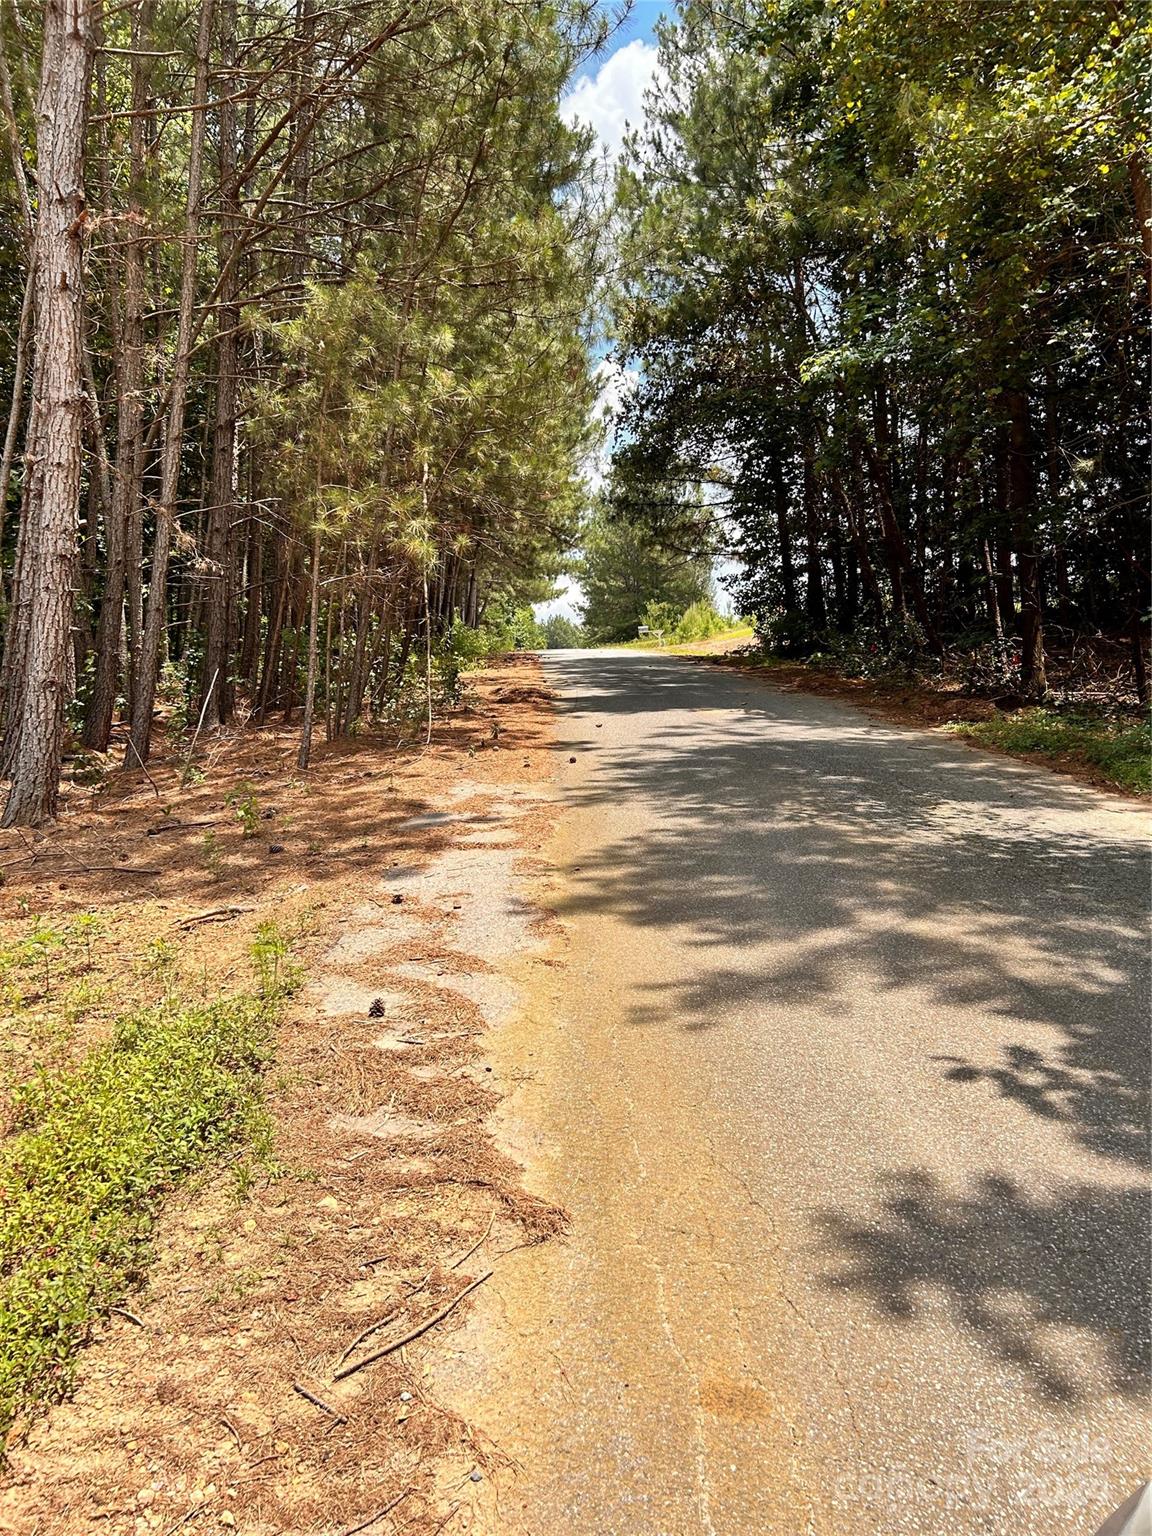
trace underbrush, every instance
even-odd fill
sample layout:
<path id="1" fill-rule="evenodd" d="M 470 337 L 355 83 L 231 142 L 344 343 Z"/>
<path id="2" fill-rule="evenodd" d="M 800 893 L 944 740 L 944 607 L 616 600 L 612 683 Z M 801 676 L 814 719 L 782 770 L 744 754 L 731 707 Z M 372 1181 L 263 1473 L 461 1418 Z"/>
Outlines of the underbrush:
<path id="1" fill-rule="evenodd" d="M 0 1435 L 15 1417 L 68 1392 L 77 1356 L 95 1325 L 143 1279 L 150 1260 L 150 1238 L 163 1197 L 188 1176 L 234 1146 L 268 1139 L 261 1080 L 270 1052 L 270 1028 L 279 1000 L 298 984 L 299 974 L 287 959 L 287 944 L 271 925 L 263 925 L 249 951 L 258 977 L 254 992 L 192 1002 L 167 987 L 162 999 L 124 1015 L 83 1055 L 40 1037 L 39 1064 L 9 1063 L 8 1134 L 0 1144 Z M 28 1009 L 28 1002 L 9 993 L 10 1026 Z"/>
<path id="2" fill-rule="evenodd" d="M 1131 722 L 1098 716 L 1063 714 L 1040 706 L 974 723 L 958 724 L 950 728 L 965 738 L 1009 752 L 1038 754 L 1090 766 L 1109 782 L 1134 794 L 1152 794 L 1152 721 Z"/>

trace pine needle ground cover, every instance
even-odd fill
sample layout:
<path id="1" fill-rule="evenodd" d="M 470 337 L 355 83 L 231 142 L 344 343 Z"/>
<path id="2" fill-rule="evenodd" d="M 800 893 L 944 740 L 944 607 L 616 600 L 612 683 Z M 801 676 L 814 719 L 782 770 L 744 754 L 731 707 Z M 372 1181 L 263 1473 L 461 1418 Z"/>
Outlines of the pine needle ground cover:
<path id="1" fill-rule="evenodd" d="M 260 1074 L 266 1058 L 269 1010 L 263 998 L 237 997 L 193 1007 L 170 1001 L 122 1019 L 111 1038 L 75 1065 L 41 1072 L 15 1090 L 14 1131 L 0 1148 L 0 1430 L 19 1413 L 69 1390 L 73 1362 L 95 1323 L 142 1278 L 150 1259 L 149 1237 L 162 1197 L 187 1175 L 262 1125 Z"/>

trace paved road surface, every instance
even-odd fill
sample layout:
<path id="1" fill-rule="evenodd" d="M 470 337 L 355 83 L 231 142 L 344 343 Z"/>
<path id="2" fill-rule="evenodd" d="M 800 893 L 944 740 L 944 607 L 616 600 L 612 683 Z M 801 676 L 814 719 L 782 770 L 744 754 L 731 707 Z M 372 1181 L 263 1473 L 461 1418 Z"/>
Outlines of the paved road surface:
<path id="1" fill-rule="evenodd" d="M 522 1471 L 496 1477 L 498 1536 L 899 1536 L 903 1533 L 1088 1536 L 1147 1472 L 1148 1207 L 1143 1176 L 1147 1108 L 1147 818 L 1129 804 L 929 734 L 885 726 L 846 706 L 698 664 L 640 653 L 566 652 L 545 659 L 560 699 L 561 919 L 568 932 L 568 966 L 501 1048 L 505 1065 L 535 1074 L 513 1103 L 531 1182 L 570 1209 L 571 1238 L 505 1261 L 477 1325 L 496 1354 L 470 1405 Z"/>

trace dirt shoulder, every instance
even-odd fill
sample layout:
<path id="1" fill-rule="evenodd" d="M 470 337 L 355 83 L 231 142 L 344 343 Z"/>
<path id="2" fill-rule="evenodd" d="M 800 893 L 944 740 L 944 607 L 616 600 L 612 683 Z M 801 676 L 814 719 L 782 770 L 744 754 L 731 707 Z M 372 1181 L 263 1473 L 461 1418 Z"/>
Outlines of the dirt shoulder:
<path id="1" fill-rule="evenodd" d="M 1075 749 L 1034 751 L 1007 745 L 997 737 L 1011 735 L 997 728 L 1012 717 L 989 699 L 969 696 L 957 686 L 913 682 L 850 678 L 801 662 L 751 660 L 738 649 L 723 654 L 690 656 L 703 664 L 735 668 L 786 692 L 793 691 L 843 699 L 877 718 L 898 724 L 931 730 L 947 730 L 961 739 L 976 743 L 983 750 L 1000 753 L 1086 784 L 1143 803 L 1150 797 L 1136 791 L 1090 761 L 1083 752 Z"/>
<path id="2" fill-rule="evenodd" d="M 61 987 L 77 972 L 86 997 L 60 1049 L 75 1054 L 105 1035 L 115 1014 L 174 982 L 209 993 L 245 985 L 253 940 L 273 923 L 308 978 L 279 1023 L 269 1099 L 272 1141 L 184 1189 L 166 1205 L 146 1286 L 97 1328 L 70 1399 L 11 1432 L 0 1530 L 22 1533 L 241 1531 L 253 1536 L 363 1531 L 449 1532 L 465 1491 L 487 1476 L 492 1454 L 465 1423 L 426 1394 L 418 1362 L 454 1328 L 503 1250 L 543 1240 L 563 1225 L 562 1213 L 522 1190 L 518 1166 L 493 1144 L 487 1121 L 501 1094 L 483 1052 L 486 1028 L 517 1005 L 507 962 L 543 940 L 530 889 L 550 826 L 551 713 L 535 659 L 521 655 L 472 680 L 473 705 L 439 726 L 431 746 L 398 752 L 377 738 L 321 749 L 307 775 L 295 772 L 293 732 L 270 730 L 219 742 L 201 783 L 180 790 L 176 762 L 116 778 L 99 793 L 75 792 L 66 818 L 45 838 L 3 838 L 0 935 L 15 943 L 33 923 L 64 925 L 82 913 L 95 913 L 100 934 L 87 961 L 59 961 Z M 45 1042 L 24 1010 L 9 1051 L 30 1061 Z"/>

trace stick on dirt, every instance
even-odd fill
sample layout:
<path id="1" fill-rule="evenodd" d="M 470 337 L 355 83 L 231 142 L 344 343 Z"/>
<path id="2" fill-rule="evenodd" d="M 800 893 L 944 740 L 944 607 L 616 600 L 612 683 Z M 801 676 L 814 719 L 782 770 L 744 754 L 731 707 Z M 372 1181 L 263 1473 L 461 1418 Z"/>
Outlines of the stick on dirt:
<path id="1" fill-rule="evenodd" d="M 401 1309 L 397 1306 L 387 1313 L 379 1320 L 368 1327 L 352 1341 L 342 1353 L 337 1362 L 337 1369 L 341 1366 L 361 1343 L 388 1323 L 394 1320 Z"/>
<path id="2" fill-rule="evenodd" d="M 389 1513 L 411 1494 L 412 1489 L 407 1489 L 394 1498 L 380 1510 L 362 1522 L 347 1528 L 342 1532 L 340 1536 L 355 1536 L 376 1523 Z"/>
<path id="3" fill-rule="evenodd" d="M 173 926 L 180 928 L 189 928 L 201 923 L 223 921 L 252 910 L 252 906 L 236 905 L 227 905 L 208 909 L 175 920 Z"/>
<path id="4" fill-rule="evenodd" d="M 347 1417 L 331 1406 L 298 1382 L 293 1382 L 294 1391 L 340 1424 L 347 1424 Z"/>
<path id="5" fill-rule="evenodd" d="M 448 1316 L 463 1299 L 491 1276 L 493 1271 L 489 1270 L 461 1290 L 454 1299 L 438 1312 L 410 1331 L 378 1350 L 349 1365 L 344 1366 L 333 1373 L 333 1380 L 338 1381 L 383 1358 L 422 1335 Z"/>
<path id="6" fill-rule="evenodd" d="M 493 1228 L 496 1212 L 493 1208 L 488 1225 L 484 1232 L 466 1252 L 448 1266 L 452 1269 L 457 1269 L 471 1257 L 487 1240 Z"/>

